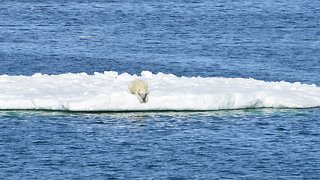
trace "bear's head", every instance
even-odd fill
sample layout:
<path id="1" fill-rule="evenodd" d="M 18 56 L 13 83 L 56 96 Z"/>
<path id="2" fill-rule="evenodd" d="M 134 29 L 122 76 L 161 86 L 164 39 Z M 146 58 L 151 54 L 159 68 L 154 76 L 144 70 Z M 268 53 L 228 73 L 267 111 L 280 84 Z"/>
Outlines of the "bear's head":
<path id="1" fill-rule="evenodd" d="M 136 91 L 136 95 L 141 103 L 146 103 L 148 100 L 148 91 L 144 88 L 139 88 L 137 92 Z"/>

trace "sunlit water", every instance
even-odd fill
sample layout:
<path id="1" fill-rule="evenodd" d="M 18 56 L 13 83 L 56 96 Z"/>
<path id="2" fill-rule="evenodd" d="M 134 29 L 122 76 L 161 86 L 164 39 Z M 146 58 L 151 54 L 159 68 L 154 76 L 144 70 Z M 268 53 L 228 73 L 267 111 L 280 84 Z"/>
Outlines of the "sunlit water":
<path id="1" fill-rule="evenodd" d="M 309 0 L 277 1 L 273 0 L 261 2 L 255 1 L 136 1 L 43 1 L 37 2 L 9 1 L 5 0 L 0 3 L 0 74 L 19 75 L 30 75 L 37 73 L 57 74 L 72 72 L 86 72 L 90 74 L 110 70 L 139 74 L 143 70 L 176 74 L 180 76 L 212 76 L 253 78 L 268 81 L 281 81 L 298 82 L 320 85 L 320 68 L 319 64 L 320 50 L 320 2 Z M 320 121 L 320 108 L 310 109 L 254 109 L 230 111 L 190 112 L 88 113 L 21 111 L 0 111 L 0 179 L 200 179 L 320 179 Z"/>

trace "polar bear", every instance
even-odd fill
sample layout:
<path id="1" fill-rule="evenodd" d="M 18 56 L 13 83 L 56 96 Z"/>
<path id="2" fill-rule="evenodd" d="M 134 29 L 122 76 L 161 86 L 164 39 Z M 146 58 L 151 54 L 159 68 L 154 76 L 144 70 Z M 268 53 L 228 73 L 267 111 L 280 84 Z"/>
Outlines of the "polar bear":
<path id="1" fill-rule="evenodd" d="M 137 79 L 133 81 L 128 85 L 128 89 L 130 93 L 136 95 L 140 103 L 146 103 L 148 100 L 148 86 L 147 82 L 139 79 Z"/>

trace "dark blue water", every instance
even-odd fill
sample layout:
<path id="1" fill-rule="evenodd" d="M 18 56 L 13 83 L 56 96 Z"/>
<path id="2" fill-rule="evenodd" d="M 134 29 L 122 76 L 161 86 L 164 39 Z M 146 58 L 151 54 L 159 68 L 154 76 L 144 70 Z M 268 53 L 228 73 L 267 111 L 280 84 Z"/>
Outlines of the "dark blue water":
<path id="1" fill-rule="evenodd" d="M 0 74 L 19 75 L 30 75 L 37 73 L 57 74 L 86 72 L 90 74 L 111 70 L 138 74 L 143 70 L 176 74 L 180 76 L 212 76 L 253 78 L 269 81 L 289 81 L 320 85 L 320 1 L 311 0 L 223 1 L 192 1 L 186 0 L 158 1 L 152 0 L 144 2 L 131 0 L 119 1 L 54 0 L 49 2 L 43 1 L 2 0 L 0 4 Z M 84 113 L 5 111 L 0 111 L 0 179 L 204 179 L 320 179 L 320 108 L 288 110 L 272 109 L 202 112 L 105 113 L 89 114 Z"/>
<path id="2" fill-rule="evenodd" d="M 257 179 L 316 179 L 320 177 L 319 122 L 320 114 L 318 109 L 300 110 L 266 110 L 257 110 L 221 111 L 197 113 L 171 113 L 167 112 L 157 113 L 83 114 L 85 113 L 76 114 L 52 112 L 0 112 L 0 141 L 1 145 L 0 166 L 0 176 L 4 179 L 34 179 L 46 177 L 53 179 L 108 179 L 226 179 L 230 178 Z"/>

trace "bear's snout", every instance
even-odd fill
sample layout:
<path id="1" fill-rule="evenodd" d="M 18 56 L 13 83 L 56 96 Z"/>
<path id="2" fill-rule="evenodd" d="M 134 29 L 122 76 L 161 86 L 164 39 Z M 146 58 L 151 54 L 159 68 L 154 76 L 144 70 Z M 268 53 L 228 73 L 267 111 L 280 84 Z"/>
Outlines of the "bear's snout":
<path id="1" fill-rule="evenodd" d="M 147 102 L 147 98 L 148 94 L 143 94 L 141 95 L 140 95 L 143 103 L 146 103 Z"/>

